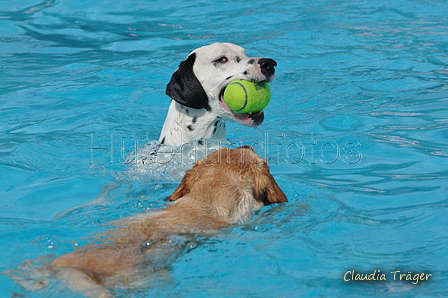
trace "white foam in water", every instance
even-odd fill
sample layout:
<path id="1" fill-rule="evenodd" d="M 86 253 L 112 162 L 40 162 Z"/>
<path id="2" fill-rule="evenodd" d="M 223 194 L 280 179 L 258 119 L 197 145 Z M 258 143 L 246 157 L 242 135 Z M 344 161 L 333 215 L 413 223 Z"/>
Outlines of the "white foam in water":
<path id="1" fill-rule="evenodd" d="M 197 161 L 205 157 L 209 154 L 215 151 L 228 146 L 229 142 L 223 138 L 218 140 L 201 140 L 195 141 L 179 146 L 174 146 L 161 144 L 155 141 L 147 143 L 140 148 L 133 152 L 126 158 L 125 163 L 132 165 L 126 173 L 126 175 L 135 179 L 173 181 L 181 180 L 186 171 L 192 167 Z"/>

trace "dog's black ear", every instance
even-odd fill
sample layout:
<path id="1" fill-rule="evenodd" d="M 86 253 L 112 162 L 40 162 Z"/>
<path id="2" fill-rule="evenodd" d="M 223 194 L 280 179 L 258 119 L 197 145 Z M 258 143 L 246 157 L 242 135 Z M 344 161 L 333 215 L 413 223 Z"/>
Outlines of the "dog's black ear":
<path id="1" fill-rule="evenodd" d="M 205 108 L 208 103 L 208 97 L 201 84 L 194 73 L 193 68 L 196 58 L 196 53 L 191 53 L 185 61 L 181 62 L 177 70 L 173 74 L 170 81 L 167 86 L 166 90 L 166 94 L 179 103 L 191 108 L 200 109 Z"/>

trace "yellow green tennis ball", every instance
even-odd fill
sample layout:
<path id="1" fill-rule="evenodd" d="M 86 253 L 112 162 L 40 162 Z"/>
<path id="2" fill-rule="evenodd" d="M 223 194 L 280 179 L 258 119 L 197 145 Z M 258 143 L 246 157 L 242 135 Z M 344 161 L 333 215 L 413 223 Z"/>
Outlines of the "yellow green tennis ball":
<path id="1" fill-rule="evenodd" d="M 225 88 L 223 97 L 226 104 L 231 110 L 237 113 L 250 113 L 262 111 L 269 103 L 271 94 L 270 90 L 268 86 L 265 82 L 253 82 L 245 80 L 234 80 Z"/>

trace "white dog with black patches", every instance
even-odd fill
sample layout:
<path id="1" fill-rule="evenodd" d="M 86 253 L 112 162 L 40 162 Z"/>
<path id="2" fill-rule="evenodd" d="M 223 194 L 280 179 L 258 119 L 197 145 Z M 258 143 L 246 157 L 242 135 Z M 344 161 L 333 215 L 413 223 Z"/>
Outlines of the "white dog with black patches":
<path id="1" fill-rule="evenodd" d="M 255 127 L 261 124 L 264 119 L 263 111 L 241 114 L 235 113 L 229 109 L 223 100 L 223 93 L 226 86 L 233 80 L 242 79 L 257 82 L 269 82 L 273 80 L 275 72 L 276 61 L 268 58 L 255 58 L 247 57 L 245 51 L 242 47 L 229 43 L 216 43 L 196 49 L 190 53 L 185 61 L 180 64 L 167 86 L 166 93 L 172 100 L 159 140 L 159 144 L 178 146 L 195 140 L 208 139 L 225 139 L 225 120 L 235 121 L 246 126 Z"/>

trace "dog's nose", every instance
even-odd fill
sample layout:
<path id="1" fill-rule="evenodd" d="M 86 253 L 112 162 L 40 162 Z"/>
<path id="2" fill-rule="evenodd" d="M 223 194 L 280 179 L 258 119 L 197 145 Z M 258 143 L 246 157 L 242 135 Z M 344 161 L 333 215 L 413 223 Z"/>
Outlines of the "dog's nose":
<path id="1" fill-rule="evenodd" d="M 275 60 L 268 58 L 261 58 L 260 60 L 259 58 L 258 65 L 259 63 L 262 74 L 267 77 L 271 77 L 273 76 L 275 72 L 275 68 L 273 67 L 277 66 L 277 64 Z"/>

